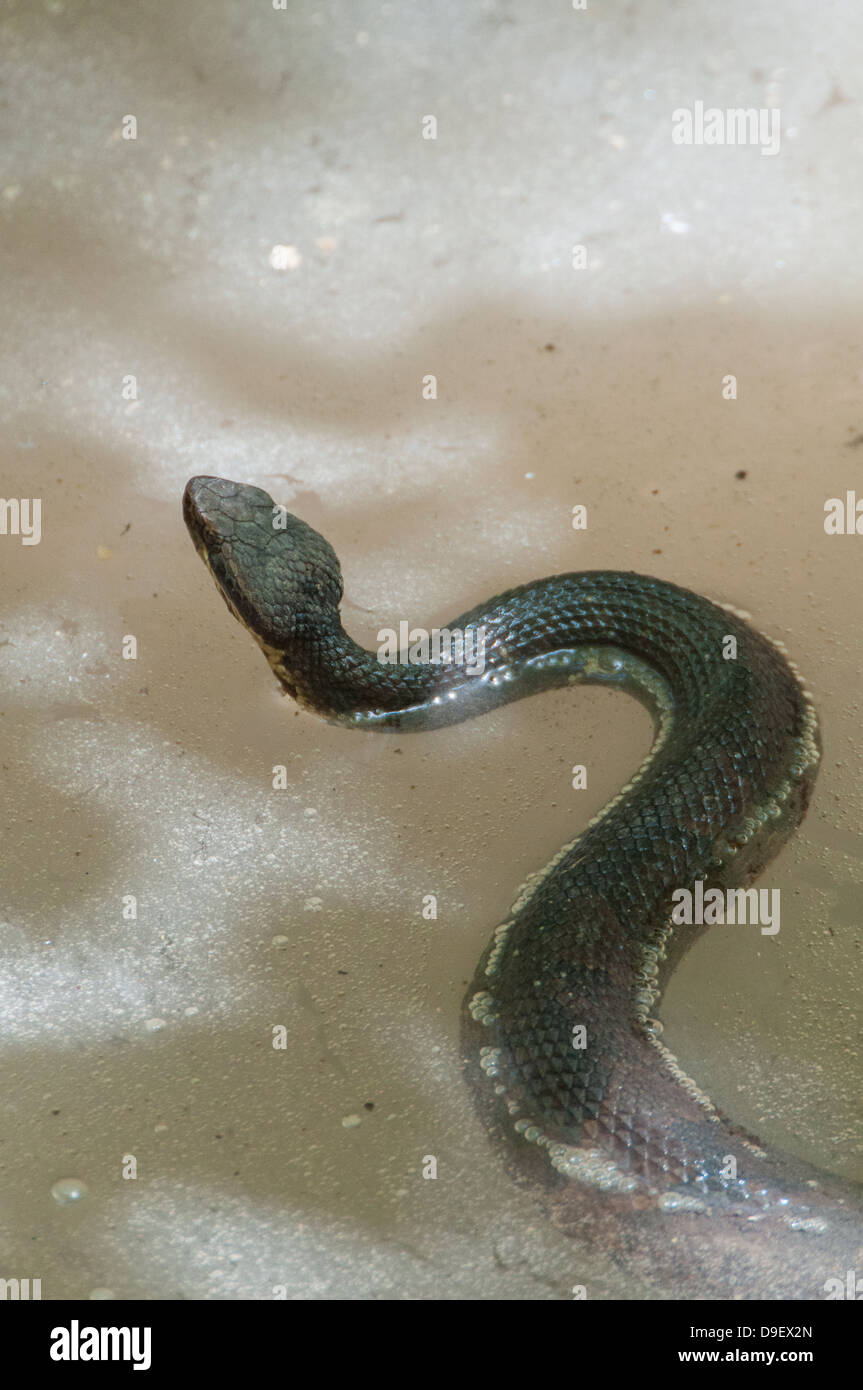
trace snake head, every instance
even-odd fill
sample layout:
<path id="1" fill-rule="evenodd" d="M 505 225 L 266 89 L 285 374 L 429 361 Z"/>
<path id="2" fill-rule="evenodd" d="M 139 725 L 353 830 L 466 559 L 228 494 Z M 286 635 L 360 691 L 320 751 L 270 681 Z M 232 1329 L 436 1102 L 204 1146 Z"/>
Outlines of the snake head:
<path id="1" fill-rule="evenodd" d="M 198 552 L 212 574 L 228 606 L 240 622 L 248 628 L 268 655 L 289 652 L 302 640 L 337 618 L 342 592 L 340 565 L 330 544 L 310 526 L 273 502 L 269 494 L 257 487 L 211 476 L 196 476 L 187 483 L 183 500 L 184 518 Z"/>

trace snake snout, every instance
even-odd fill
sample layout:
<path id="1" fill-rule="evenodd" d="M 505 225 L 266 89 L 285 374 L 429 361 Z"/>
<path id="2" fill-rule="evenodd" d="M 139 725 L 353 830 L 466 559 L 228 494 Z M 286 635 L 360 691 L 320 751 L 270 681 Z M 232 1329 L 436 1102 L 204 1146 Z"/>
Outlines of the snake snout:
<path id="1" fill-rule="evenodd" d="M 205 561 L 233 613 L 265 647 L 283 649 L 288 644 L 336 617 L 343 590 L 339 562 L 330 544 L 309 525 L 274 502 L 268 493 L 255 486 L 213 476 L 200 475 L 188 480 L 183 497 L 183 516 L 198 552 Z"/>

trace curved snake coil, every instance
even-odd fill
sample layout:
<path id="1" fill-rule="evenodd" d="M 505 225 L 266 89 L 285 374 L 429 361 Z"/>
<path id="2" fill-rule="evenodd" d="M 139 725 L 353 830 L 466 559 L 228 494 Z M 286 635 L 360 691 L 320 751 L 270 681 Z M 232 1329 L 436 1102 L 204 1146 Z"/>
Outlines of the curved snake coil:
<path id="1" fill-rule="evenodd" d="M 183 514 L 195 544 L 233 613 L 258 641 L 284 690 L 309 711 L 343 726 L 404 732 L 440 727 L 550 688 L 595 681 L 628 689 L 653 710 L 658 730 L 650 754 L 630 784 L 524 888 L 482 959 L 465 1004 L 465 1060 L 487 1125 L 509 1149 L 511 1172 L 540 1196 L 551 1219 L 569 1233 L 594 1242 L 640 1278 L 671 1282 L 690 1297 L 822 1298 L 862 1253 L 861 1197 L 857 1189 L 782 1155 L 767 1156 L 756 1139 L 729 1124 L 663 1045 L 655 1015 L 665 983 L 699 928 L 672 926 L 674 890 L 745 888 L 777 853 L 805 815 L 820 756 L 818 722 L 811 700 L 785 653 L 736 614 L 669 583 L 636 574 L 599 571 L 556 576 L 507 591 L 454 620 L 449 629 L 484 637 L 484 671 L 470 675 L 463 661 L 385 663 L 353 642 L 340 623 L 342 580 L 337 556 L 326 540 L 256 487 L 200 476 L 187 484 Z"/>

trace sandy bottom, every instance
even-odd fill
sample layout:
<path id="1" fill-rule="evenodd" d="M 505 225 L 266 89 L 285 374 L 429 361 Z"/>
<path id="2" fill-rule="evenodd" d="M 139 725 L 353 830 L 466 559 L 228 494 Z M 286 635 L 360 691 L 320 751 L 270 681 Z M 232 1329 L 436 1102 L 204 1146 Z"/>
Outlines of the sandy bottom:
<path id="1" fill-rule="evenodd" d="M 0 535 L 3 883 L 0 905 L 0 1277 L 42 1278 L 43 1297 L 547 1299 L 586 1284 L 590 1298 L 698 1295 L 695 1289 L 646 1290 L 545 1226 L 503 1172 L 460 1079 L 459 1005 L 478 956 L 519 886 L 626 781 L 650 745 L 648 716 L 625 697 L 594 689 L 547 695 L 451 730 L 396 739 L 323 727 L 280 696 L 260 653 L 223 606 L 182 525 L 180 495 L 189 475 L 214 472 L 261 485 L 328 536 L 343 561 L 350 632 L 366 644 L 399 620 L 431 628 L 502 588 L 557 571 L 602 567 L 648 571 L 741 607 L 790 649 L 818 699 L 826 750 L 812 813 L 768 877 L 783 892 L 781 933 L 717 928 L 683 962 L 663 1006 L 667 1042 L 718 1104 L 765 1139 L 838 1172 L 863 1176 L 859 1126 L 861 826 L 859 537 L 825 535 L 824 502 L 862 485 L 863 417 L 859 292 L 861 23 L 854 4 L 732 4 L 550 6 L 543 0 L 410 7 L 343 0 L 278 10 L 210 0 L 132 6 L 49 0 L 10 6 L 1 24 L 5 105 L 0 199 L 4 276 L 2 492 L 41 501 L 41 536 Z M 781 110 L 781 148 L 675 145 L 671 113 L 696 103 Z M 589 767 L 588 790 L 571 790 L 573 764 Z M 437 895 L 437 920 L 422 917 L 425 894 Z"/>

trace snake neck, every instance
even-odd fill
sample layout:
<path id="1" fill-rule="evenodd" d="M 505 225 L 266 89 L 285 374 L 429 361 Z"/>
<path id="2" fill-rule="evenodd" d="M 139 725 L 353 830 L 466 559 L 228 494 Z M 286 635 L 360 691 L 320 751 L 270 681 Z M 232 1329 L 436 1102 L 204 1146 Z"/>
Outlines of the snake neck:
<path id="1" fill-rule="evenodd" d="M 376 722 L 380 727 L 423 728 L 459 722 L 502 704 L 563 685 L 592 681 L 627 689 L 661 717 L 673 709 L 676 726 L 691 732 L 702 717 L 749 703 L 752 723 L 759 723 L 766 705 L 773 704 L 773 724 L 781 717 L 793 722 L 800 695 L 778 650 L 734 614 L 673 585 L 646 576 L 610 571 L 564 574 L 507 591 L 448 622 L 443 632 L 468 634 L 468 650 L 482 646 L 482 667 L 444 655 L 439 660 L 393 660 L 389 648 L 384 653 L 366 650 L 345 632 L 336 606 L 293 617 L 289 639 L 281 642 L 253 631 L 282 687 L 313 713 L 340 723 Z"/>

